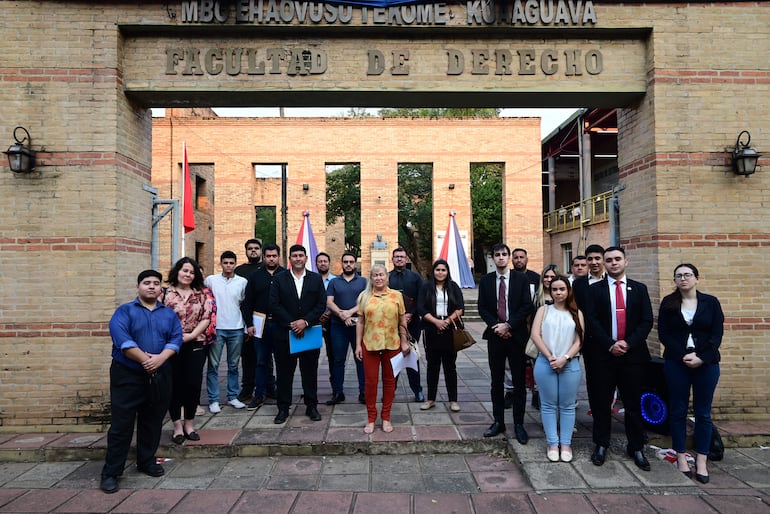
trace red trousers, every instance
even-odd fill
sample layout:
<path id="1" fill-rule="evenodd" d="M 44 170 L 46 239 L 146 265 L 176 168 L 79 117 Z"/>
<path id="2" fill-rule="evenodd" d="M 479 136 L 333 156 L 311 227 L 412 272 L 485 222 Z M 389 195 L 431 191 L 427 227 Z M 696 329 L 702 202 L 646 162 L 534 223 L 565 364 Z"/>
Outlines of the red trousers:
<path id="1" fill-rule="evenodd" d="M 368 418 L 368 423 L 374 423 L 377 419 L 377 395 L 380 370 L 382 368 L 382 381 L 383 385 L 381 417 L 383 421 L 390 421 L 390 414 L 395 395 L 396 384 L 390 361 L 401 350 L 367 351 L 364 345 L 363 352 L 363 364 L 365 380 L 365 395 Z"/>

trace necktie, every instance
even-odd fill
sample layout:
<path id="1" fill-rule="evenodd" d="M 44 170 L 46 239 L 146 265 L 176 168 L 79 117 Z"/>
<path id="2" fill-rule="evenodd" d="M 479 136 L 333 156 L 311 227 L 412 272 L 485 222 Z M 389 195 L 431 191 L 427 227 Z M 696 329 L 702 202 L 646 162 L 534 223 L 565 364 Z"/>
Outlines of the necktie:
<path id="1" fill-rule="evenodd" d="M 622 288 L 623 284 L 620 280 L 615 282 L 616 287 L 615 292 L 616 313 L 617 327 L 617 340 L 624 340 L 626 333 L 626 316 L 625 303 Z"/>
<path id="2" fill-rule="evenodd" d="M 498 295 L 497 308 L 498 321 L 504 322 L 507 320 L 506 303 L 506 292 L 505 277 L 501 275 Z"/>

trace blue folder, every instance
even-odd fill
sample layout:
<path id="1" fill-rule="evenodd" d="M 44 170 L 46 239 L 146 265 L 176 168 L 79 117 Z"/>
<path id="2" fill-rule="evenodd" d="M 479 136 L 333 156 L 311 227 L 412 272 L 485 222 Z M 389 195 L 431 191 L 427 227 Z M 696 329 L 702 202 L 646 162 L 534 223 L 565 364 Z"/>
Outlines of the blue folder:
<path id="1" fill-rule="evenodd" d="M 297 337 L 290 329 L 289 331 L 290 353 L 293 354 L 310 350 L 320 349 L 323 343 L 322 329 L 321 325 L 309 326 L 305 329 L 302 337 Z"/>

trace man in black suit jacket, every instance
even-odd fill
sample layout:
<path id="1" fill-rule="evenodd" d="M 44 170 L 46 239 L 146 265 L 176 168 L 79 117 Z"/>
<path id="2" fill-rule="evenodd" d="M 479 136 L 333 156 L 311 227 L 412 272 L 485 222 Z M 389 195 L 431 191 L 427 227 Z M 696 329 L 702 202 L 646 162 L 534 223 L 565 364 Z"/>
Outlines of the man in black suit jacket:
<path id="1" fill-rule="evenodd" d="M 583 348 L 585 359 L 589 400 L 593 418 L 593 440 L 596 446 L 591 458 L 594 464 L 600 466 L 604 463 L 610 441 L 611 421 L 611 408 L 615 387 L 619 389 L 625 411 L 624 420 L 627 439 L 627 452 L 637 466 L 647 472 L 651 466 L 643 454 L 644 432 L 640 403 L 641 389 L 646 364 L 650 359 L 646 339 L 653 326 L 653 313 L 647 289 L 644 284 L 626 278 L 625 271 L 628 261 L 622 248 L 613 245 L 604 251 L 604 263 L 607 276 L 589 287 L 585 304 L 585 317 L 588 328 L 588 338 Z M 619 302 L 617 294 L 624 296 Z"/>
<path id="2" fill-rule="evenodd" d="M 493 247 L 493 259 L 497 270 L 482 277 L 479 287 L 478 304 L 479 313 L 487 326 L 483 334 L 488 343 L 488 356 L 491 378 L 491 394 L 494 422 L 484 434 L 485 437 L 493 437 L 506 431 L 504 419 L 504 394 L 503 385 L 506 359 L 510 365 L 513 387 L 513 414 L 515 434 L 518 441 L 522 444 L 527 444 L 528 436 L 523 426 L 525 402 L 526 404 L 525 373 L 526 358 L 523 351 L 528 338 L 527 319 L 534 310 L 528 282 L 524 274 L 515 272 L 510 269 L 511 252 L 506 244 L 498 244 Z M 506 298 L 501 308 L 502 312 L 498 312 L 498 294 L 501 280 L 505 284 Z"/>
<path id="3" fill-rule="evenodd" d="M 300 368 L 306 411 L 306 415 L 314 421 L 320 421 L 321 417 L 317 409 L 317 376 L 320 348 L 291 354 L 289 344 L 289 331 L 301 337 L 307 327 L 317 324 L 326 307 L 326 293 L 322 278 L 319 274 L 306 270 L 307 252 L 302 245 L 293 245 L 289 251 L 290 269 L 278 274 L 273 280 L 270 290 L 270 306 L 274 325 L 275 358 L 277 373 L 277 395 L 278 413 L 273 421 L 278 425 L 286 421 L 291 403 L 294 374 L 298 359 Z"/>

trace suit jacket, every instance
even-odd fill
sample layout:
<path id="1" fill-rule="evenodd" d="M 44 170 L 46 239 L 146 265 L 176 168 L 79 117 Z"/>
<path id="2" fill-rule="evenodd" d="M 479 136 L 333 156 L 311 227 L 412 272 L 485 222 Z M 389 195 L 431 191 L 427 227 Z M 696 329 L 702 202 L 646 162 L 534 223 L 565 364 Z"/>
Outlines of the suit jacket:
<path id="1" fill-rule="evenodd" d="M 311 326 L 319 323 L 319 319 L 326 308 L 326 293 L 322 278 L 318 273 L 307 271 L 300 296 L 298 298 L 291 270 L 286 270 L 277 274 L 273 279 L 270 290 L 270 307 L 274 322 L 278 327 L 285 328 L 285 331 L 278 331 L 288 337 L 288 331 L 291 322 L 298 319 L 303 319 Z"/>
<path id="2" fill-rule="evenodd" d="M 508 303 L 508 310 L 506 322 L 510 325 L 514 341 L 524 343 L 528 338 L 527 320 L 534 311 L 534 306 L 530 293 L 529 282 L 525 274 L 512 270 L 509 274 L 510 278 L 507 283 Z M 478 303 L 479 314 L 487 325 L 482 337 L 487 340 L 493 335 L 492 327 L 498 323 L 497 308 L 497 275 L 496 271 L 483 276 L 479 284 Z"/>
<path id="3" fill-rule="evenodd" d="M 723 336 L 724 315 L 720 303 L 716 297 L 696 291 L 697 297 L 697 308 L 691 325 L 687 325 L 676 302 L 676 293 L 665 297 L 661 303 L 658 320 L 659 339 L 665 348 L 663 355 L 665 359 L 671 359 L 680 362 L 687 352 L 686 348 L 688 335 L 692 334 L 695 345 L 695 354 L 706 363 L 718 363 L 720 359 L 719 347 Z"/>
<path id="4" fill-rule="evenodd" d="M 588 357 L 611 358 L 610 348 L 615 342 L 612 337 L 612 325 L 615 314 L 611 307 L 608 279 L 604 279 L 589 286 L 587 294 L 587 300 L 584 313 L 588 329 L 588 338 L 583 348 L 584 354 Z M 646 362 L 650 360 L 650 354 L 645 340 L 653 327 L 653 314 L 650 299 L 646 286 L 639 282 L 626 278 L 626 333 L 625 340 L 629 345 L 629 351 L 621 358 L 633 362 Z"/>

